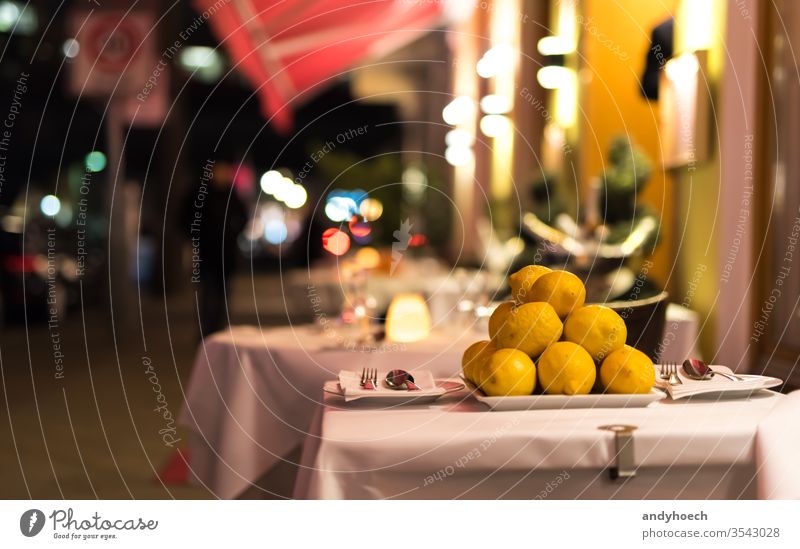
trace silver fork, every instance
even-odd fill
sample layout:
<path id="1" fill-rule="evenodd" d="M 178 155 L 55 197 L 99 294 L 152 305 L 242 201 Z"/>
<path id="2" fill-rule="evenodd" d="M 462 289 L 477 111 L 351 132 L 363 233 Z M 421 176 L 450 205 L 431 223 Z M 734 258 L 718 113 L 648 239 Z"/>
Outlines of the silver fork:
<path id="1" fill-rule="evenodd" d="M 363 368 L 362 371 L 360 384 L 364 389 L 371 390 L 375 390 L 376 386 L 377 378 L 377 370 L 373 369 Z"/>
<path id="2" fill-rule="evenodd" d="M 670 363 L 666 366 L 668 366 L 668 371 L 669 375 L 668 382 L 671 385 L 678 385 L 683 383 L 678 375 L 677 370 L 678 372 L 678 367 L 677 363 Z"/>

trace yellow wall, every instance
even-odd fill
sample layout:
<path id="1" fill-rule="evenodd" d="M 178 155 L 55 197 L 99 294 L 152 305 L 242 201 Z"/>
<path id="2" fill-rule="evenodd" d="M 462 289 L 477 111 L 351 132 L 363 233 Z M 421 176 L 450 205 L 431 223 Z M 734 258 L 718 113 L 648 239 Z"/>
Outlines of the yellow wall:
<path id="1" fill-rule="evenodd" d="M 713 273 L 717 264 L 719 223 L 715 223 L 715 210 L 720 190 L 720 163 L 716 123 L 710 119 L 713 134 L 709 158 L 690 169 L 682 167 L 670 173 L 662 169 L 658 133 L 658 104 L 643 100 L 638 88 L 652 27 L 671 14 L 675 16 L 675 53 L 701 47 L 709 50 L 709 87 L 713 103 L 718 97 L 717 83 L 721 75 L 724 58 L 723 40 L 725 16 L 725 0 L 662 0 L 658 2 L 635 0 L 583 0 L 580 25 L 582 62 L 586 72 L 580 98 L 580 124 L 581 184 L 586 185 L 590 178 L 602 172 L 609 140 L 616 134 L 626 134 L 646 151 L 653 161 L 654 173 L 645 191 L 639 195 L 643 202 L 661 214 L 661 243 L 652 259 L 654 266 L 649 274 L 671 292 L 671 300 L 680 303 L 685 301 L 702 316 L 701 350 L 706 357 L 714 354 L 714 302 L 718 294 L 719 279 Z M 689 287 L 694 280 L 697 287 Z"/>
<path id="2" fill-rule="evenodd" d="M 634 0 L 584 0 L 579 21 L 583 73 L 579 104 L 581 175 L 579 179 L 584 187 L 592 178 L 603 172 L 609 143 L 615 135 L 624 134 L 640 146 L 653 161 L 653 175 L 646 188 L 639 196 L 641 201 L 655 210 L 661 218 L 661 241 L 652 259 L 654 266 L 650 274 L 660 285 L 665 286 L 672 266 L 672 224 L 673 192 L 669 175 L 660 169 L 661 159 L 658 135 L 658 116 L 657 103 L 645 100 L 638 88 L 653 27 L 676 12 L 680 0 L 664 0 L 657 2 Z"/>
<path id="3" fill-rule="evenodd" d="M 675 277 L 677 284 L 673 300 L 679 302 L 687 300 L 692 308 L 700 313 L 701 321 L 700 347 L 704 357 L 710 359 L 716 354 L 714 332 L 716 321 L 714 313 L 719 293 L 719 277 L 717 271 L 719 260 L 718 244 L 720 231 L 726 229 L 719 223 L 719 195 L 721 191 L 719 143 L 719 125 L 725 121 L 715 119 L 713 109 L 709 121 L 711 128 L 711 143 L 709 156 L 705 161 L 699 162 L 694 170 L 683 168 L 676 170 L 673 178 L 676 189 L 677 218 L 680 222 L 675 238 L 678 251 Z M 719 93 L 718 84 L 722 75 L 724 56 L 724 25 L 726 13 L 724 0 L 681 0 L 676 21 L 676 53 L 688 48 L 704 47 L 708 49 L 708 88 L 713 102 L 717 102 Z M 709 23 L 707 36 L 702 43 L 697 43 L 698 31 L 692 29 L 692 24 L 701 14 L 692 12 L 694 8 L 702 13 L 708 9 L 714 20 Z M 692 280 L 698 281 L 695 289 L 689 286 Z"/>

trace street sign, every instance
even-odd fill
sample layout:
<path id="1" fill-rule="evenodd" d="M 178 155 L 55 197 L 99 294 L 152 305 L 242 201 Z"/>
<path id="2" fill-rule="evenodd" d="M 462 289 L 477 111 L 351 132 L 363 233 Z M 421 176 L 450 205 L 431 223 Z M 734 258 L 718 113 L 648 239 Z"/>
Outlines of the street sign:
<path id="1" fill-rule="evenodd" d="M 153 18 L 149 13 L 99 10 L 89 11 L 80 11 L 73 13 L 70 26 L 72 34 L 78 45 L 77 55 L 69 62 L 69 92 L 78 96 L 108 96 L 112 94 L 118 97 L 134 95 L 141 90 L 156 63 L 155 45 L 156 37 Z"/>

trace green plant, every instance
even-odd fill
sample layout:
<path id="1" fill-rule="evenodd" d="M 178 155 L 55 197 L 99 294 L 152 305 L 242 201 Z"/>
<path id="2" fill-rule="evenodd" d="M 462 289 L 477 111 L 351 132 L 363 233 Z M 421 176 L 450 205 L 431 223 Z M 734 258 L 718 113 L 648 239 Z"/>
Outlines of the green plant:
<path id="1" fill-rule="evenodd" d="M 655 218 L 654 212 L 648 207 L 639 203 L 638 196 L 646 186 L 652 174 L 652 164 L 647 155 L 626 137 L 619 136 L 613 139 L 609 148 L 608 167 L 602 177 L 602 191 L 599 198 L 602 222 L 607 228 L 605 241 L 612 244 L 624 241 L 645 217 Z M 641 249 L 647 255 L 651 254 L 657 244 L 659 231 L 655 230 L 649 233 Z"/>
<path id="2" fill-rule="evenodd" d="M 651 161 L 643 151 L 631 143 L 629 139 L 623 136 L 619 136 L 614 138 L 609 148 L 608 166 L 601 178 L 603 183 L 600 199 L 600 210 L 604 224 L 610 225 L 630 220 L 637 217 L 637 196 L 645 187 L 652 173 Z"/>

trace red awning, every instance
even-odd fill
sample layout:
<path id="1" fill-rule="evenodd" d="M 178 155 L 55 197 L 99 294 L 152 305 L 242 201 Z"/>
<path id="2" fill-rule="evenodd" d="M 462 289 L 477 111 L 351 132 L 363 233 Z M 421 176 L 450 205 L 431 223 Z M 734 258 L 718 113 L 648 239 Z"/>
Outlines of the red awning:
<path id="1" fill-rule="evenodd" d="M 427 0 L 267 0 L 194 0 L 195 7 L 207 18 L 216 37 L 225 46 L 238 70 L 242 72 L 258 92 L 263 113 L 278 130 L 286 132 L 292 125 L 292 108 L 326 85 L 339 74 L 363 60 L 388 54 L 406 44 L 437 25 L 441 20 L 443 2 Z"/>

